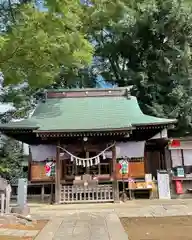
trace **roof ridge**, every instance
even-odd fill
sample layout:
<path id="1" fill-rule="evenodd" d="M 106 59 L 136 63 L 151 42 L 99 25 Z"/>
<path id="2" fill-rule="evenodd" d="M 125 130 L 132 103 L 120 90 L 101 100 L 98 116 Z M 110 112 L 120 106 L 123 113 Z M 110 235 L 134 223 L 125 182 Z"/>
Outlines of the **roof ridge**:
<path id="1" fill-rule="evenodd" d="M 118 87 L 102 88 L 65 88 L 51 89 L 47 89 L 46 92 L 64 92 L 62 91 L 69 92 L 80 92 L 89 91 L 100 92 L 113 91 L 128 90 L 130 91 L 132 87 L 133 86 L 127 86 L 123 87 Z"/>
<path id="2" fill-rule="evenodd" d="M 131 94 L 130 93 L 130 87 L 119 87 L 117 88 L 104 88 L 106 89 L 100 88 L 102 89 L 94 88 L 76 89 L 58 89 L 48 90 L 46 93 L 46 98 L 50 99 L 51 98 L 77 98 L 82 97 L 80 98 L 91 97 L 108 97 L 123 96 L 128 98 L 126 99 L 130 99 Z"/>

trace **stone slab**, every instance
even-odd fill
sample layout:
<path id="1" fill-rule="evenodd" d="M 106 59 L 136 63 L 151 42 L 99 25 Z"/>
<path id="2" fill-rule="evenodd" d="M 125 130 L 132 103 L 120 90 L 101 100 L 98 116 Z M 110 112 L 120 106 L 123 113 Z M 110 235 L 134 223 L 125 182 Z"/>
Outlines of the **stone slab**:
<path id="1" fill-rule="evenodd" d="M 25 236 L 31 237 L 29 236 L 34 237 L 39 233 L 39 231 L 34 230 L 32 231 L 26 231 Z"/>
<path id="2" fill-rule="evenodd" d="M 52 240 L 55 235 L 57 232 L 61 223 L 62 223 L 62 219 L 60 218 L 57 218 L 50 220 L 40 233 L 39 233 L 35 239 L 36 240 L 41 240 L 45 239 L 48 240 Z"/>
<path id="3" fill-rule="evenodd" d="M 31 236 L 33 237 L 37 235 L 39 231 L 35 230 L 23 230 L 11 229 L 1 228 L 0 231 L 0 236 L 3 235 L 12 236 L 16 236 L 20 237 L 25 236 Z"/>
<path id="4" fill-rule="evenodd" d="M 110 240 L 128 240 L 128 236 L 123 227 L 117 215 L 113 213 L 108 215 L 106 221 L 109 234 L 110 238 Z"/>
<path id="5" fill-rule="evenodd" d="M 13 234 L 7 234 L 10 236 L 15 236 L 22 237 L 26 236 L 25 233 L 26 235 L 26 231 L 24 230 L 20 230 L 16 231 L 11 233 Z"/>
<path id="6" fill-rule="evenodd" d="M 19 206 L 15 206 L 11 208 L 11 213 L 21 214 L 22 215 L 26 216 L 30 214 L 30 210 L 29 205 L 28 207 L 27 205 L 23 207 Z"/>
<path id="7" fill-rule="evenodd" d="M 73 214 L 68 215 L 67 218 L 69 222 L 68 224 L 65 220 L 67 220 L 66 219 L 61 222 L 54 235 L 52 239 L 55 240 L 60 240 L 64 239 L 71 240 L 125 240 L 129 239 L 123 228 L 118 217 L 115 213 L 103 213 L 102 211 L 99 213 L 84 213 L 80 212 Z M 37 239 L 36 240 L 40 239 L 41 236 L 43 240 L 43 238 L 44 237 L 39 234 Z"/>

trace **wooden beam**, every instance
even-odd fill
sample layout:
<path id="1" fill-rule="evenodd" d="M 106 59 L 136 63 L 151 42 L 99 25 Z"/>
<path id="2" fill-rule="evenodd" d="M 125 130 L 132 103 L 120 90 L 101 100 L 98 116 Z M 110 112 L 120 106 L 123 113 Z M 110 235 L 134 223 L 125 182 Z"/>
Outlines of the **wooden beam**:
<path id="1" fill-rule="evenodd" d="M 116 162 L 117 164 L 116 159 L 116 147 L 115 144 L 112 148 L 112 161 L 113 177 L 113 190 L 114 198 L 114 202 L 119 202 L 119 189 L 118 182 L 116 176 Z"/>
<path id="2" fill-rule="evenodd" d="M 55 175 L 55 203 L 58 204 L 60 203 L 61 189 L 61 185 L 60 187 L 61 181 L 60 183 L 61 177 L 61 169 L 60 154 L 60 150 L 59 145 L 60 147 L 60 141 L 58 141 L 57 144 L 58 147 L 56 147 L 56 160 Z"/>

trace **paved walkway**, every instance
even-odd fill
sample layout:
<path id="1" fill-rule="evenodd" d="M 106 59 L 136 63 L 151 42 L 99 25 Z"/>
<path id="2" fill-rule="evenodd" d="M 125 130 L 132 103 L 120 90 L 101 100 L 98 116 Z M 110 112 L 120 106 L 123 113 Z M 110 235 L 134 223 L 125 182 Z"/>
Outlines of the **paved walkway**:
<path id="1" fill-rule="evenodd" d="M 118 217 L 115 213 L 90 213 L 76 212 L 78 213 L 67 214 L 67 216 L 63 218 L 58 218 L 52 219 L 35 239 L 36 240 L 41 240 L 45 238 L 48 240 L 64 240 L 62 239 L 71 240 L 124 240 L 128 240 L 128 237 L 123 228 Z"/>
<path id="2" fill-rule="evenodd" d="M 20 230 L 14 229 L 0 228 L 0 239 L 2 235 L 3 236 L 11 236 L 26 237 L 35 237 L 37 235 L 39 231 L 33 230 Z"/>
<path id="3" fill-rule="evenodd" d="M 127 203 L 117 204 L 92 204 L 70 205 L 61 205 L 55 206 L 53 205 L 39 206 L 38 210 L 38 214 L 45 218 L 49 217 L 52 219 L 35 240 L 40 240 L 44 238 L 47 240 L 60 240 L 64 239 L 71 240 L 118 240 L 128 240 L 128 237 L 123 228 L 119 220 L 119 217 L 152 217 L 169 216 L 188 215 L 192 215 L 192 200 L 171 200 L 167 201 L 153 200 L 147 201 L 143 200 L 141 201 L 128 201 Z M 34 208 L 31 208 L 31 212 L 35 214 Z"/>
<path id="4" fill-rule="evenodd" d="M 58 205 L 44 205 L 33 207 L 32 206 L 31 211 L 32 215 L 36 216 L 36 213 L 38 213 L 37 218 L 40 214 L 43 218 L 50 217 L 60 217 L 65 216 L 69 214 L 82 213 L 113 213 L 120 217 L 146 217 L 171 216 L 188 215 L 192 215 L 192 200 L 163 200 L 165 201 L 159 200 L 136 200 L 134 201 L 129 201 L 125 203 L 117 204 L 92 204 Z"/>
<path id="5" fill-rule="evenodd" d="M 38 231 L 11 230 L 9 229 L 0 229 L 0 235 L 21 236 L 37 236 L 34 240 L 40 240 L 44 239 L 49 240 L 106 240 L 128 240 L 128 237 L 123 228 L 118 217 L 152 217 L 169 216 L 192 215 L 192 200 L 170 200 L 166 201 L 156 200 L 137 200 L 135 201 L 128 201 L 127 203 L 115 204 L 90 204 L 68 205 L 51 205 L 31 204 L 31 213 L 34 218 L 45 219 L 50 219 L 49 223 L 45 227 L 38 235 Z"/>

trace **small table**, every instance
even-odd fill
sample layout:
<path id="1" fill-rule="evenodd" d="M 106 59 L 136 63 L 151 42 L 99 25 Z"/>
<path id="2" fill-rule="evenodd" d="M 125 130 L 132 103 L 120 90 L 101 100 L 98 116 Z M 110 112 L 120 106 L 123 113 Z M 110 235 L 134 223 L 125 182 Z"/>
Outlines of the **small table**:
<path id="1" fill-rule="evenodd" d="M 148 190 L 149 192 L 149 199 L 152 199 L 152 188 L 127 188 L 125 189 L 129 191 L 130 199 L 131 200 L 135 199 L 135 192 L 138 191 L 144 191 Z"/>

